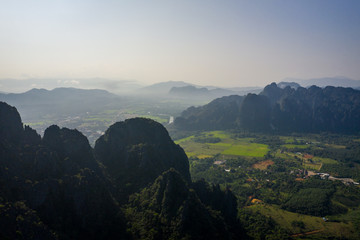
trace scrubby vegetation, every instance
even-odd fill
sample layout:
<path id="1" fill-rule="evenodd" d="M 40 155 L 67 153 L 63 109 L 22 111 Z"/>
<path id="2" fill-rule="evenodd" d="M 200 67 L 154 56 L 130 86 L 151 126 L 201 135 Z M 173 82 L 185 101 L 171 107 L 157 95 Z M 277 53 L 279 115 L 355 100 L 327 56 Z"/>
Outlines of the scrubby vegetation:
<path id="1" fill-rule="evenodd" d="M 358 185 L 337 179 L 330 180 L 314 173 L 325 173 L 337 178 L 346 177 L 350 178 L 355 182 L 359 182 L 360 165 L 358 163 L 360 156 L 358 150 L 360 146 L 356 136 L 329 134 L 298 134 L 286 135 L 252 134 L 234 131 L 218 132 L 195 132 L 197 136 L 201 135 L 216 134 L 223 136 L 218 144 L 258 144 L 266 145 L 268 150 L 260 156 L 250 156 L 244 152 L 239 155 L 225 155 L 223 149 L 214 147 L 210 143 L 205 143 L 214 154 L 206 158 L 197 157 L 203 153 L 201 148 L 191 148 L 195 135 L 176 140 L 189 156 L 191 176 L 193 180 L 204 179 L 210 183 L 217 184 L 224 188 L 231 188 L 238 200 L 239 211 L 244 227 L 251 236 L 257 239 L 272 235 L 276 239 L 286 238 L 293 234 L 301 234 L 309 232 L 314 236 L 345 236 L 350 239 L 355 239 L 359 236 L 359 232 L 355 226 L 360 220 L 359 216 L 354 215 L 353 211 L 360 211 L 360 189 Z M 237 147 L 242 150 L 242 145 Z"/>

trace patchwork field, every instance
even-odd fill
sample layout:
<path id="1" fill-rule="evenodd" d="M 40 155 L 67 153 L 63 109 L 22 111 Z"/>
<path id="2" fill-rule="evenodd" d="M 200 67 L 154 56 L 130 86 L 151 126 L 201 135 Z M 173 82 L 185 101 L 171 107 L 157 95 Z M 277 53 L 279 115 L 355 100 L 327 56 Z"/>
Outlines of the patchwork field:
<path id="1" fill-rule="evenodd" d="M 314 157 L 311 159 L 315 162 L 320 162 L 324 164 L 339 164 L 339 162 L 333 159 L 327 158 L 318 157 Z"/>
<path id="2" fill-rule="evenodd" d="M 233 136 L 229 133 L 221 131 L 211 131 L 209 132 L 204 132 L 200 134 L 191 136 L 175 141 L 178 144 L 184 149 L 188 157 L 196 157 L 200 159 L 207 157 L 212 157 L 216 155 L 222 155 L 224 159 L 231 158 L 235 156 L 254 157 L 263 157 L 268 153 L 269 149 L 268 145 L 256 143 L 253 142 L 254 138 L 238 138 Z"/>
<path id="3" fill-rule="evenodd" d="M 317 172 L 327 173 L 340 178 L 351 178 L 355 181 L 360 182 L 357 159 L 359 155 L 357 141 L 351 136 L 323 135 L 285 136 L 273 136 L 234 132 L 215 131 L 217 132 L 197 132 L 192 135 L 177 141 L 189 157 L 191 175 L 194 181 L 202 179 L 214 184 L 218 184 L 223 188 L 230 188 L 239 200 L 239 215 L 255 239 L 264 239 L 259 237 L 264 232 L 257 224 L 267 225 L 266 220 L 271 218 L 274 222 L 269 222 L 274 234 L 273 239 L 360 239 L 360 204 L 360 185 L 350 185 L 337 181 L 332 181 L 315 177 Z M 302 196 L 312 195 L 302 200 Z M 283 231 L 278 232 L 279 225 Z M 303 204 L 309 201 L 310 205 Z M 276 238 L 285 235 L 285 238 Z"/>
<path id="4" fill-rule="evenodd" d="M 290 212 L 282 209 L 275 205 L 261 204 L 257 204 L 249 207 L 252 211 L 260 212 L 263 216 L 269 216 L 274 219 L 277 223 L 286 229 L 296 237 L 300 237 L 306 234 L 307 238 L 305 239 L 316 239 L 316 236 L 336 236 L 337 239 L 346 238 L 354 239 L 354 226 L 350 223 L 340 222 L 324 221 L 323 218 L 307 215 Z M 294 225 L 294 222 L 304 222 L 304 227 L 300 228 Z"/>
<path id="5" fill-rule="evenodd" d="M 302 164 L 305 169 L 312 170 L 320 171 L 323 164 L 333 164 L 331 165 L 339 164 L 339 162 L 333 159 L 320 157 L 315 156 L 304 153 L 297 153 L 277 150 L 274 154 L 276 157 L 286 159 L 291 159 L 294 161 L 297 159 L 302 162 Z M 306 151 L 305 148 L 304 151 Z"/>

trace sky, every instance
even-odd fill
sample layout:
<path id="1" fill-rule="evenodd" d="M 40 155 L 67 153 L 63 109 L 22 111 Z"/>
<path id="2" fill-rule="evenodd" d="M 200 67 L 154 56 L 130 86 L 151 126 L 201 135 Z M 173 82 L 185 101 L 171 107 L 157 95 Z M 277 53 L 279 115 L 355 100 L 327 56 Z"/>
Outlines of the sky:
<path id="1" fill-rule="evenodd" d="M 168 81 L 183 81 L 201 85 L 212 85 L 226 87 L 261 86 L 287 78 L 313 78 L 343 76 L 360 80 L 360 1 L 356 0 L 201 0 L 142 0 L 51 0 L 0 0 L 0 79 L 54 79 L 76 84 L 79 79 L 105 79 L 134 81 L 144 84 Z"/>

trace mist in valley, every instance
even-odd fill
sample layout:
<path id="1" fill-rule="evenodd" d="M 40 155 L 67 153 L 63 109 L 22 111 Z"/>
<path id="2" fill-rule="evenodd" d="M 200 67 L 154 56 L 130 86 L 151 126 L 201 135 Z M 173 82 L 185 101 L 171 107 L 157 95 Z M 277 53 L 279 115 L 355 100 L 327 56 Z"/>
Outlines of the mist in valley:
<path id="1" fill-rule="evenodd" d="M 195 239 L 360 239 L 360 16 L 360 2 L 355 0 L 301 1 L 270 0 L 266 1 L 84 1 L 30 1 L 16 0 L 1 3 L 0 16 L 0 239 Z"/>

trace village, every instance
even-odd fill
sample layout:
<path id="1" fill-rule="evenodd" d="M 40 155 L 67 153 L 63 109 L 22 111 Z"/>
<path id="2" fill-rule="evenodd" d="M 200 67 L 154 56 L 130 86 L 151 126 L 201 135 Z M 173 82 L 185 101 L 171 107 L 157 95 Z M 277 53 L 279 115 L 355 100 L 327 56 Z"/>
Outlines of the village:
<path id="1" fill-rule="evenodd" d="M 292 170 L 290 171 L 290 175 L 295 175 L 296 177 L 295 181 L 304 181 L 304 180 L 314 176 L 318 176 L 323 180 L 340 181 L 344 184 L 348 186 L 351 185 L 360 185 L 360 183 L 355 181 L 351 178 L 343 178 L 331 176 L 329 173 L 309 170 L 305 169 L 307 168 L 302 169 L 298 168 L 299 169 Z M 253 168 L 264 170 L 269 166 L 270 166 L 275 163 L 271 160 L 267 160 L 253 165 Z M 226 160 L 218 160 L 213 162 L 213 164 L 224 168 L 224 171 L 228 173 L 233 172 L 236 170 L 229 168 L 226 167 Z M 313 159 L 312 161 L 313 156 L 309 154 L 297 152 L 296 154 L 306 161 L 312 162 L 313 164 Z M 248 182 L 255 181 L 252 179 L 248 179 Z M 321 169 L 322 164 L 321 163 L 319 169 Z M 238 167 L 241 168 L 241 166 Z"/>

